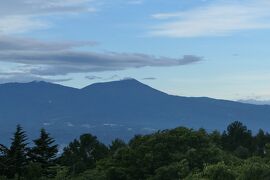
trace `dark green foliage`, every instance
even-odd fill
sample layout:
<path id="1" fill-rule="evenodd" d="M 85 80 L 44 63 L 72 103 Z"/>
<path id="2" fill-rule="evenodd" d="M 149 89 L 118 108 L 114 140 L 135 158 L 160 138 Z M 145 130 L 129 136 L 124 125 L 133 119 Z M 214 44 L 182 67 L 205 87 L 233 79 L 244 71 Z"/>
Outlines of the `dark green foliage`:
<path id="1" fill-rule="evenodd" d="M 217 131 L 208 134 L 204 129 L 195 130 L 181 127 L 171 130 L 158 131 L 157 133 L 143 136 L 137 135 L 126 145 L 119 140 L 115 140 L 110 147 L 110 155 L 96 163 L 96 167 L 86 171 L 78 177 L 86 177 L 89 179 L 117 179 L 134 180 L 138 179 L 159 180 L 166 179 L 175 180 L 181 179 L 216 180 L 255 179 L 270 179 L 270 176 L 267 169 L 270 161 L 270 146 L 267 139 L 268 134 L 259 132 L 254 138 L 251 132 L 241 122 L 234 122 L 228 126 L 227 131 L 222 135 Z M 266 158 L 256 160 L 255 166 L 252 165 L 254 155 L 259 155 Z M 248 173 L 246 169 L 250 169 Z"/>
<path id="2" fill-rule="evenodd" d="M 30 180 L 45 179 L 51 175 L 52 175 L 50 167 L 55 165 L 54 159 L 55 159 L 57 151 L 57 145 L 52 145 L 54 141 L 49 135 L 45 130 L 41 130 L 41 134 L 39 139 L 34 140 L 35 145 L 32 149 L 28 147 L 27 139 L 26 134 L 20 125 L 18 125 L 14 134 L 10 148 L 0 145 L 0 175 L 7 178 L 14 179 L 25 179 Z"/>
<path id="3" fill-rule="evenodd" d="M 156 170 L 154 175 L 149 179 L 154 180 L 168 180 L 166 179 L 176 180 L 181 179 L 187 176 L 189 173 L 190 172 L 189 165 L 187 160 L 183 160 L 180 162 L 178 162 L 170 164 L 171 165 L 161 167 Z"/>
<path id="4" fill-rule="evenodd" d="M 107 170 L 106 174 L 106 178 L 109 180 L 116 180 L 114 179 L 120 180 L 124 180 L 128 179 L 129 175 L 128 177 L 127 169 L 125 169 L 127 168 L 111 167 Z"/>
<path id="5" fill-rule="evenodd" d="M 267 143 L 270 143 L 270 134 L 266 133 L 261 129 L 260 129 L 256 136 L 255 135 L 254 142 L 256 146 L 255 147 L 255 151 L 256 155 L 258 155 L 262 157 L 265 156 L 266 150 L 265 148 Z"/>
<path id="6" fill-rule="evenodd" d="M 37 163 L 32 163 L 31 161 L 27 167 L 25 172 L 24 173 L 24 177 L 28 180 L 35 180 L 40 178 L 41 176 L 42 178 L 43 172 L 43 168 L 41 164 Z"/>
<path id="7" fill-rule="evenodd" d="M 26 144 L 27 139 L 26 135 L 21 126 L 19 125 L 18 125 L 14 134 L 14 136 L 12 139 L 12 143 L 6 155 L 7 162 L 7 176 L 11 178 L 14 178 L 16 174 L 17 175 L 19 180 L 25 170 L 28 164 L 28 154 L 29 150 L 27 147 L 27 142 Z"/>
<path id="8" fill-rule="evenodd" d="M 84 170 L 94 168 L 97 161 L 103 158 L 108 154 L 108 150 L 106 146 L 98 141 L 96 137 L 91 135 L 92 134 L 83 134 L 85 135 L 81 135 L 79 140 L 75 140 L 69 144 L 69 146 L 65 148 L 63 154 L 61 158 L 61 163 L 66 166 L 70 167 L 70 173 L 73 175 L 83 172 Z"/>
<path id="9" fill-rule="evenodd" d="M 248 127 L 244 126 L 241 122 L 235 121 L 237 122 L 234 122 L 227 127 L 227 132 L 224 132 L 222 135 L 222 144 L 224 149 L 230 151 L 234 151 L 238 148 L 241 147 L 245 148 L 251 153 L 254 151 L 253 140 L 251 131 L 246 128 Z"/>
<path id="10" fill-rule="evenodd" d="M 216 146 L 221 147 L 222 145 L 222 136 L 220 132 L 216 130 L 214 131 L 213 132 L 209 134 L 210 139 Z"/>
<path id="11" fill-rule="evenodd" d="M 264 160 L 263 159 L 254 157 L 247 160 L 239 167 L 240 174 L 239 179 L 242 180 L 269 180 L 270 178 L 270 167 L 269 163 L 264 162 Z"/>
<path id="12" fill-rule="evenodd" d="M 236 178 L 236 174 L 232 167 L 226 165 L 222 162 L 212 165 L 206 166 L 204 170 L 203 171 L 203 177 L 210 180 L 235 180 Z"/>
<path id="13" fill-rule="evenodd" d="M 219 157 L 218 156 L 219 152 L 217 147 L 212 144 L 206 132 L 201 130 L 197 131 L 185 128 L 176 128 L 178 129 L 161 131 L 151 135 L 143 136 L 137 136 L 133 139 L 132 139 L 127 147 L 119 149 L 113 156 L 111 160 L 113 166 L 123 169 L 126 169 L 125 172 L 131 179 L 146 179 L 154 176 L 159 177 L 165 177 L 168 173 L 175 178 L 184 177 L 191 171 L 195 169 L 202 169 L 205 163 L 210 163 L 217 162 Z"/>
<path id="14" fill-rule="evenodd" d="M 266 158 L 270 160 L 270 143 L 267 143 L 264 148 L 265 148 L 265 153 L 264 154 Z"/>
<path id="15" fill-rule="evenodd" d="M 233 122 L 222 135 L 218 130 L 208 133 L 203 129 L 195 130 L 181 127 L 170 130 L 159 131 L 155 133 L 147 135 L 137 135 L 126 144 L 123 140 L 116 139 L 107 147 L 98 141 L 96 137 L 89 134 L 83 134 L 77 141 L 76 139 L 65 148 L 63 154 L 55 161 L 57 149 L 54 141 L 45 130 L 41 130 L 40 139 L 34 140 L 35 146 L 30 150 L 26 146 L 26 135 L 19 125 L 10 148 L 0 145 L 0 179 L 13 178 L 18 178 L 30 180 L 43 180 L 47 179 L 64 180 L 180 180 L 266 180 L 270 179 L 270 135 L 261 130 L 254 136 L 241 122 Z M 17 170 L 13 165 L 17 164 Z"/>
<path id="16" fill-rule="evenodd" d="M 3 145 L 0 144 L 0 175 L 6 175 L 8 171 L 9 166 L 8 165 L 8 153 L 9 149 Z"/>
<path id="17" fill-rule="evenodd" d="M 58 146 L 53 143 L 55 143 L 54 139 L 50 137 L 50 135 L 44 130 L 46 129 L 41 129 L 39 138 L 33 141 L 35 145 L 31 150 L 30 154 L 31 154 L 32 161 L 35 162 L 36 166 L 38 164 L 41 166 L 42 170 L 42 175 L 44 175 L 46 177 L 52 177 L 56 174 L 55 173 L 51 167 L 54 166 L 54 162 L 58 151 L 57 147 Z"/>
<path id="18" fill-rule="evenodd" d="M 113 154 L 117 152 L 117 149 L 118 151 L 121 147 L 122 148 L 126 147 L 126 144 L 123 140 L 119 139 L 114 139 L 116 140 L 112 141 L 111 145 L 109 146 L 109 150 L 111 154 Z"/>
<path id="19" fill-rule="evenodd" d="M 248 148 L 242 146 L 238 146 L 233 152 L 235 156 L 239 157 L 240 158 L 244 159 L 248 158 L 250 153 Z"/>

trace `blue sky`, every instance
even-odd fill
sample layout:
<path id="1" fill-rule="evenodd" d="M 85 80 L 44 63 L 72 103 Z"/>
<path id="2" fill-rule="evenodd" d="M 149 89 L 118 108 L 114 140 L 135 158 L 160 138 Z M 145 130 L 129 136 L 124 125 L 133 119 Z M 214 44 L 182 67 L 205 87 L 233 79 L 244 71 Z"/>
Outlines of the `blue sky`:
<path id="1" fill-rule="evenodd" d="M 171 94 L 189 96 L 206 96 L 225 99 L 270 99 L 270 70 L 270 53 L 268 49 L 270 44 L 270 2 L 266 0 L 169 0 L 69 0 L 8 0 L 0 3 L 0 82 L 23 82 L 35 80 L 44 80 L 75 87 L 82 87 L 95 82 L 117 80 L 129 77 L 135 78 L 153 87 Z"/>

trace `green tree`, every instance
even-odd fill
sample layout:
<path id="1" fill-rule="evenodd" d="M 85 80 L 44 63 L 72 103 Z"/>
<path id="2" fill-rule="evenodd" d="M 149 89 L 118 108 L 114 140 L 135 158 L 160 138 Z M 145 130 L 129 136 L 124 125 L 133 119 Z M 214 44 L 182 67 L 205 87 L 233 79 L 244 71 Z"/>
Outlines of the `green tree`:
<path id="1" fill-rule="evenodd" d="M 51 167 L 55 165 L 55 163 L 54 162 L 58 151 L 57 146 L 54 139 L 49 136 L 51 135 L 44 130 L 46 129 L 41 129 L 39 138 L 33 141 L 35 145 L 31 150 L 31 153 L 32 161 L 36 163 L 40 164 L 43 170 L 43 175 L 47 177 L 53 177 L 55 173 L 54 172 Z"/>
<path id="2" fill-rule="evenodd" d="M 125 142 L 123 140 L 119 139 L 115 139 L 115 141 L 114 139 L 109 147 L 110 153 L 114 154 L 118 149 L 122 148 L 127 146 Z"/>
<path id="3" fill-rule="evenodd" d="M 265 146 L 265 156 L 269 161 L 270 159 L 270 143 L 267 143 Z"/>
<path id="4" fill-rule="evenodd" d="M 260 129 L 254 138 L 255 150 L 255 154 L 262 157 L 265 156 L 266 150 L 266 144 L 269 143 L 270 143 L 270 135 L 262 130 L 263 129 Z"/>
<path id="5" fill-rule="evenodd" d="M 247 148 L 250 152 L 252 152 L 254 151 L 253 142 L 252 132 L 251 131 L 247 129 L 247 127 L 240 122 L 238 121 L 236 121 L 232 123 L 227 127 L 227 132 L 224 132 L 222 136 L 222 143 L 223 147 L 225 150 L 234 151 L 240 146 Z"/>
<path id="6" fill-rule="evenodd" d="M 90 134 L 83 134 L 85 135 L 81 135 L 79 140 L 75 140 L 69 144 L 69 146 L 65 148 L 63 154 L 61 158 L 61 163 L 66 166 L 70 167 L 70 171 L 72 175 L 80 173 L 87 169 L 89 169 L 94 168 L 97 161 L 101 159 L 106 157 L 108 153 L 108 148 L 97 140 L 97 137 Z"/>
<path id="7" fill-rule="evenodd" d="M 250 154 L 248 149 L 242 146 L 238 146 L 233 152 L 235 156 L 236 156 L 240 158 L 244 159 L 248 158 Z"/>
<path id="8" fill-rule="evenodd" d="M 149 179 L 152 180 L 166 180 L 168 179 L 173 180 L 177 180 L 181 179 L 185 177 L 189 174 L 189 166 L 187 160 L 182 160 L 181 162 L 171 163 L 170 165 L 161 167 L 156 170 L 154 176 Z"/>
<path id="9" fill-rule="evenodd" d="M 223 163 L 224 162 L 220 162 L 218 163 L 213 165 L 209 165 L 205 167 L 202 174 L 204 175 L 202 176 L 209 180 L 235 180 L 236 178 L 236 172 L 234 172 L 233 167 L 228 166 Z"/>
<path id="10" fill-rule="evenodd" d="M 238 179 L 241 180 L 266 180 L 270 179 L 270 166 L 263 161 L 263 160 L 259 158 L 254 157 L 247 160 L 239 167 L 240 169 L 240 175 Z"/>
<path id="11" fill-rule="evenodd" d="M 25 172 L 27 164 L 28 164 L 28 154 L 29 150 L 27 147 L 28 143 L 26 143 L 27 139 L 27 137 L 25 132 L 20 125 L 17 125 L 16 132 L 14 133 L 14 137 L 11 139 L 12 141 L 10 148 L 7 154 L 8 162 L 8 177 L 10 178 L 14 178 L 16 174 L 17 176 L 18 177 L 16 178 L 21 179 L 23 173 Z"/>
<path id="12" fill-rule="evenodd" d="M 27 167 L 25 172 L 24 173 L 24 178 L 28 180 L 40 180 L 43 175 L 43 167 L 42 169 L 41 164 L 37 163 L 34 163 L 30 162 Z"/>
<path id="13" fill-rule="evenodd" d="M 213 131 L 213 132 L 209 134 L 210 140 L 218 146 L 220 147 L 222 144 L 222 137 L 220 132 L 216 130 Z"/>

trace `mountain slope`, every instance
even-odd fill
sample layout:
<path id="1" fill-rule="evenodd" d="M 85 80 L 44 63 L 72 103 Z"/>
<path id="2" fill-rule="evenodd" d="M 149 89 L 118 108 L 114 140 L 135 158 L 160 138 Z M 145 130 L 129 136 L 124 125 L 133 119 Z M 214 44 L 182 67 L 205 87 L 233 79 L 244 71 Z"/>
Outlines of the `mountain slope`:
<path id="1" fill-rule="evenodd" d="M 195 128 L 203 127 L 209 130 L 220 129 L 224 127 L 232 121 L 239 120 L 246 124 L 254 130 L 264 127 L 266 130 L 270 130 L 270 106 L 264 105 L 265 106 L 246 104 L 237 102 L 204 98 L 186 97 L 172 96 L 154 89 L 133 79 L 126 80 L 93 84 L 82 89 L 76 89 L 59 85 L 43 82 L 19 83 L 0 84 L 0 136 L 4 139 L 8 139 L 16 124 L 20 123 L 27 130 L 31 137 L 36 136 L 38 132 L 38 128 L 44 127 L 50 131 L 56 138 L 59 143 L 65 143 L 69 141 L 82 133 L 90 132 L 97 135 L 103 142 L 108 142 L 117 137 L 127 139 L 135 134 L 152 132 L 152 130 L 170 128 L 183 125 Z"/>

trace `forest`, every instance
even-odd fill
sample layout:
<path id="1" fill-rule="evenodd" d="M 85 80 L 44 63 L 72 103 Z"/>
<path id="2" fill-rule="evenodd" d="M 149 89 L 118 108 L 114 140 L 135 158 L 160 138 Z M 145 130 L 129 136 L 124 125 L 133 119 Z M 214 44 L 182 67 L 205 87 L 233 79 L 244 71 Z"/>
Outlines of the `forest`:
<path id="1" fill-rule="evenodd" d="M 39 138 L 34 140 L 30 143 L 26 133 L 20 125 L 17 126 L 9 147 L 0 144 L 0 180 L 12 179 L 29 180 L 43 180 L 47 179 L 58 180 L 181 180 L 265 180 L 270 179 L 270 134 L 261 129 L 257 132 L 253 132 L 240 122 L 236 121 L 228 125 L 224 132 L 215 131 L 209 132 L 204 129 L 192 129 L 184 127 L 179 127 L 174 129 L 158 131 L 154 133 L 146 135 L 136 135 L 129 142 L 125 142 L 120 139 L 115 139 L 110 145 L 106 145 L 100 142 L 97 137 L 91 134 L 84 134 L 70 142 L 60 154 L 59 148 L 54 139 L 45 129 L 41 129 Z"/>

